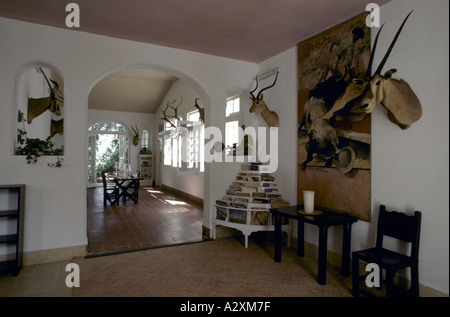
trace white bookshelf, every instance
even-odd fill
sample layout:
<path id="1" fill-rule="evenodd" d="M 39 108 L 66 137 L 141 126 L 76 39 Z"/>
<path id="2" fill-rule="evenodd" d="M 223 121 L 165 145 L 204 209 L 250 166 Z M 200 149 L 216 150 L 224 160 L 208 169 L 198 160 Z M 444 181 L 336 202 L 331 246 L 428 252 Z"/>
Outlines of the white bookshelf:
<path id="1" fill-rule="evenodd" d="M 270 208 L 275 208 L 288 205 L 288 202 L 284 201 L 272 174 L 265 172 L 266 165 L 248 165 L 244 164 L 236 176 L 235 179 L 226 191 L 225 195 L 216 200 L 216 209 L 215 216 L 213 220 L 213 238 L 216 238 L 216 226 L 222 226 L 232 228 L 241 231 L 245 237 L 245 247 L 248 248 L 248 238 L 253 232 L 262 231 L 274 231 L 274 226 L 270 212 Z M 282 225 L 282 230 L 288 233 L 288 243 L 290 246 L 290 240 L 291 228 L 288 224 Z"/>
<path id="2" fill-rule="evenodd" d="M 153 182 L 153 155 L 151 154 L 139 154 L 139 163 L 140 179 L 141 177 L 140 184 L 142 186 L 152 186 Z"/>

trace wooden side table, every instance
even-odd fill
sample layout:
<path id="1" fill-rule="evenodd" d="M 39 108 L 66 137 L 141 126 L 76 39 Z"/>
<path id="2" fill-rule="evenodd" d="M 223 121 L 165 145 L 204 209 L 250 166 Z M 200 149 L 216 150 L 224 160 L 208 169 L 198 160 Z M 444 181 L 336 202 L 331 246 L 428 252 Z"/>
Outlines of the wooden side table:
<path id="1" fill-rule="evenodd" d="M 342 262 L 341 275 L 349 277 L 350 259 L 351 235 L 351 225 L 359 219 L 356 217 L 333 211 L 328 209 L 318 207 L 314 208 L 321 213 L 313 216 L 298 212 L 303 210 L 303 205 L 294 205 L 270 210 L 275 219 L 275 234 L 274 257 L 274 262 L 281 262 L 281 221 L 283 217 L 298 220 L 298 248 L 297 253 L 299 257 L 304 257 L 304 224 L 307 223 L 318 226 L 319 230 L 319 243 L 318 266 L 318 276 L 317 280 L 318 284 L 325 285 L 326 281 L 327 249 L 328 227 L 342 225 L 343 229 Z"/>

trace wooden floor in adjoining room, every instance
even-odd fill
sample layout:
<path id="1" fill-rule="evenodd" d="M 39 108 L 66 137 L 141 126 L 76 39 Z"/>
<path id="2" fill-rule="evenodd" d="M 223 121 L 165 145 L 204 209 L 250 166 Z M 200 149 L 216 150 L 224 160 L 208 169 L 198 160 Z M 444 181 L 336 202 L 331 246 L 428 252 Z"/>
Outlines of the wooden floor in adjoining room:
<path id="1" fill-rule="evenodd" d="M 97 187 L 87 189 L 87 219 L 88 255 L 98 255 L 140 249 L 200 241 L 202 240 L 203 207 L 199 205 L 156 187 L 139 187 L 139 202 L 136 204 L 130 200 L 112 206 L 107 202 L 107 206 L 103 206 L 103 187 Z"/>

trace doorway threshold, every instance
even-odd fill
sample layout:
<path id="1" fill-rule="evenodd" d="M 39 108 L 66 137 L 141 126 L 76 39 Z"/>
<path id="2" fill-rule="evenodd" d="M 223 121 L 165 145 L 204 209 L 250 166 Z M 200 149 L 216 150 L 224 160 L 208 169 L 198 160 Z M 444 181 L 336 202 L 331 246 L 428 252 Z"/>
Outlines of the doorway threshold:
<path id="1" fill-rule="evenodd" d="M 114 255 L 132 252 L 142 251 L 146 250 L 164 248 L 177 246 L 205 242 L 213 240 L 212 238 L 207 239 L 203 238 L 203 239 L 184 242 L 177 243 L 173 244 L 169 244 L 152 246 L 136 248 L 124 250 L 112 251 L 95 253 L 89 254 L 84 257 L 85 259 L 100 257 Z"/>

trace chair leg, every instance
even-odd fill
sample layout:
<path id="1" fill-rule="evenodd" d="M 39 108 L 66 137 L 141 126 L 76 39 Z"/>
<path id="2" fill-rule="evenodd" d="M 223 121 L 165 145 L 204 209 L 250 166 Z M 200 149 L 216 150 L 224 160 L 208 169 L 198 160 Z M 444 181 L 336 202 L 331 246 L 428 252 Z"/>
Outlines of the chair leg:
<path id="1" fill-rule="evenodd" d="M 391 270 L 386 270 L 386 297 L 393 297 L 394 295 L 394 279 L 396 272 Z"/>
<path id="2" fill-rule="evenodd" d="M 419 278 L 418 265 L 412 265 L 411 268 L 411 296 L 414 297 L 419 297 Z"/>
<path id="3" fill-rule="evenodd" d="M 359 284 L 360 280 L 359 273 L 359 259 L 355 254 L 352 259 L 352 293 L 354 297 L 359 297 Z"/>

